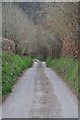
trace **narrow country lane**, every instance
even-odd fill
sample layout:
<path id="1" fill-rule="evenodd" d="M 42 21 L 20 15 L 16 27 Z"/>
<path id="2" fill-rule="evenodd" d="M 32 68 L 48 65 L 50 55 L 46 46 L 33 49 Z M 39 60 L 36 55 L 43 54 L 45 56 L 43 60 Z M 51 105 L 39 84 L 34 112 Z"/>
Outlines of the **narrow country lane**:
<path id="1" fill-rule="evenodd" d="M 78 101 L 76 97 L 75 97 L 71 91 L 63 81 L 58 77 L 56 73 L 49 68 L 47 68 L 44 62 L 35 62 L 33 66 L 33 67 L 26 71 L 23 75 L 17 82 L 14 86 L 13 89 L 13 91 L 3 103 L 3 107 L 2 111 L 3 115 L 2 114 L 3 118 L 78 118 Z"/>

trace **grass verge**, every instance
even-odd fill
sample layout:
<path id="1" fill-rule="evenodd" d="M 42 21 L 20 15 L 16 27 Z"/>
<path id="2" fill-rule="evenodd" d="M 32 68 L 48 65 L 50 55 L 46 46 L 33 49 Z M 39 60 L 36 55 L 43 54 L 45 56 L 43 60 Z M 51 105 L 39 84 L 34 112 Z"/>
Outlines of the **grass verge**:
<path id="1" fill-rule="evenodd" d="M 78 78 L 79 80 L 78 71 L 78 61 L 79 60 L 68 57 L 59 58 L 51 59 L 49 56 L 46 61 L 47 62 L 47 66 L 50 67 L 56 71 L 63 79 L 67 81 L 67 82 L 73 90 L 78 97 L 78 90 L 80 91 L 80 86 L 79 89 L 78 88 Z"/>
<path id="2" fill-rule="evenodd" d="M 21 72 L 25 69 L 30 67 L 32 63 L 32 58 L 29 56 L 24 56 L 14 55 L 7 53 L 3 52 L 2 55 L 2 94 L 3 96 L 8 93 L 11 92 L 12 87 L 15 81 L 15 78 L 17 78 Z"/>

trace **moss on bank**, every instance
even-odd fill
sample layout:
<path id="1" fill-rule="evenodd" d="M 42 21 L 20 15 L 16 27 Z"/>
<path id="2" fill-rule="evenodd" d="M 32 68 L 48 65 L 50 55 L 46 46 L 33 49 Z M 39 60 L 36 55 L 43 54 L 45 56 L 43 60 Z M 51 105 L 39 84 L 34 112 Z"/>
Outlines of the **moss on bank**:
<path id="1" fill-rule="evenodd" d="M 4 95 L 9 92 L 10 92 L 15 81 L 15 78 L 17 78 L 21 72 L 25 69 L 30 67 L 32 63 L 32 58 L 29 56 L 24 56 L 14 55 L 7 53 L 3 52 L 2 55 L 2 94 Z"/>
<path id="2" fill-rule="evenodd" d="M 78 71 L 78 61 L 79 60 L 68 57 L 59 58 L 51 59 L 49 56 L 47 59 L 47 66 L 50 67 L 56 71 L 63 79 L 67 81 L 67 83 L 68 83 L 77 95 L 78 91 L 79 89 L 80 91 L 80 87 L 78 90 L 78 78 L 79 80 Z"/>

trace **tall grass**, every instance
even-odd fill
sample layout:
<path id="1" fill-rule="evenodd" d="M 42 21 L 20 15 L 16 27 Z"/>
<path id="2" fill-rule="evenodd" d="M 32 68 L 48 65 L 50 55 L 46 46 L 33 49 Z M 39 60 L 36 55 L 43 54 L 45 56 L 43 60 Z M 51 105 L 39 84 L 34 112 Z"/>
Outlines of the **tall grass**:
<path id="1" fill-rule="evenodd" d="M 72 88 L 72 90 L 73 88 L 76 94 L 78 91 L 78 61 L 79 60 L 68 57 L 63 58 L 65 57 L 62 58 L 56 58 L 51 61 L 50 58 L 47 58 L 47 65 L 53 69 L 60 75 L 62 76 L 62 78 L 68 82 Z"/>
<path id="2" fill-rule="evenodd" d="M 14 85 L 15 79 L 18 75 L 19 75 L 21 71 L 31 66 L 32 62 L 32 58 L 30 56 L 26 56 L 12 55 L 8 53 L 3 52 L 2 57 L 2 91 L 3 95 L 11 91 L 12 87 L 13 83 Z"/>

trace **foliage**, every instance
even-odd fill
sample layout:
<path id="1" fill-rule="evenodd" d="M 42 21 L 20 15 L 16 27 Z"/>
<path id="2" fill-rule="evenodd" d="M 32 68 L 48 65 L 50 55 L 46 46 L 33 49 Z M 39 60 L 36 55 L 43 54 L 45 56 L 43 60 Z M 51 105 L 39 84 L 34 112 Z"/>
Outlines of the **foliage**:
<path id="1" fill-rule="evenodd" d="M 15 78 L 19 75 L 21 71 L 31 66 L 32 62 L 32 58 L 29 56 L 20 56 L 16 54 L 17 55 L 12 55 L 8 53 L 3 52 L 2 57 L 2 87 L 3 85 L 2 91 L 3 95 L 8 92 L 11 91 L 12 87 L 13 83 L 14 85 Z"/>
<path id="2" fill-rule="evenodd" d="M 51 66 L 50 65 L 52 61 L 52 58 L 51 57 L 47 57 L 46 62 L 47 66 Z"/>
<path id="3" fill-rule="evenodd" d="M 27 2 L 28 3 L 3 3 L 2 6 L 2 14 L 3 12 L 2 19 L 3 19 L 2 24 L 3 28 L 2 31 L 3 37 L 14 41 L 15 43 L 16 52 L 19 54 L 26 54 L 26 55 L 30 54 L 34 56 L 36 55 L 45 57 L 48 56 L 54 57 L 65 56 L 70 55 L 76 58 L 78 57 L 78 4 L 76 3 L 71 2 L 65 3 L 67 2 L 62 2 L 44 3 L 46 2 L 42 3 L 35 2 L 31 3 Z"/>
<path id="4" fill-rule="evenodd" d="M 22 11 L 18 6 L 16 3 L 9 3 L 5 2 L 7 3 L 2 3 L 2 20 L 3 18 L 2 25 L 3 26 L 2 33 L 3 37 L 13 41 L 15 42 L 15 45 L 16 53 L 21 54 L 29 53 L 29 51 L 31 48 L 32 46 L 33 48 L 33 43 L 36 37 L 35 38 L 36 31 L 34 25 L 24 12 L 22 12 Z"/>
<path id="5" fill-rule="evenodd" d="M 68 2 L 67 3 L 65 2 L 54 2 L 56 3 L 52 2 L 54 3 L 45 3 L 42 5 L 40 6 L 43 6 L 43 10 L 44 12 L 42 13 L 45 13 L 43 19 L 42 24 L 43 28 L 47 31 L 49 36 L 50 36 L 51 39 L 49 39 L 50 43 L 50 50 L 49 48 L 52 57 L 56 57 L 56 55 L 58 56 L 62 55 L 63 56 L 68 55 L 75 56 L 73 57 L 78 58 L 78 4 L 76 3 L 70 2 L 72 3 Z M 59 39 L 57 39 L 57 38 L 58 35 L 58 38 L 61 38 Z"/>
<path id="6" fill-rule="evenodd" d="M 62 76 L 62 78 L 68 82 L 75 91 L 77 94 L 78 90 L 78 76 L 79 78 L 78 73 L 78 61 L 79 60 L 68 57 L 65 57 L 61 58 L 56 58 L 54 59 L 50 62 L 48 63 L 47 61 L 47 65 L 57 71 L 58 74 Z"/>

